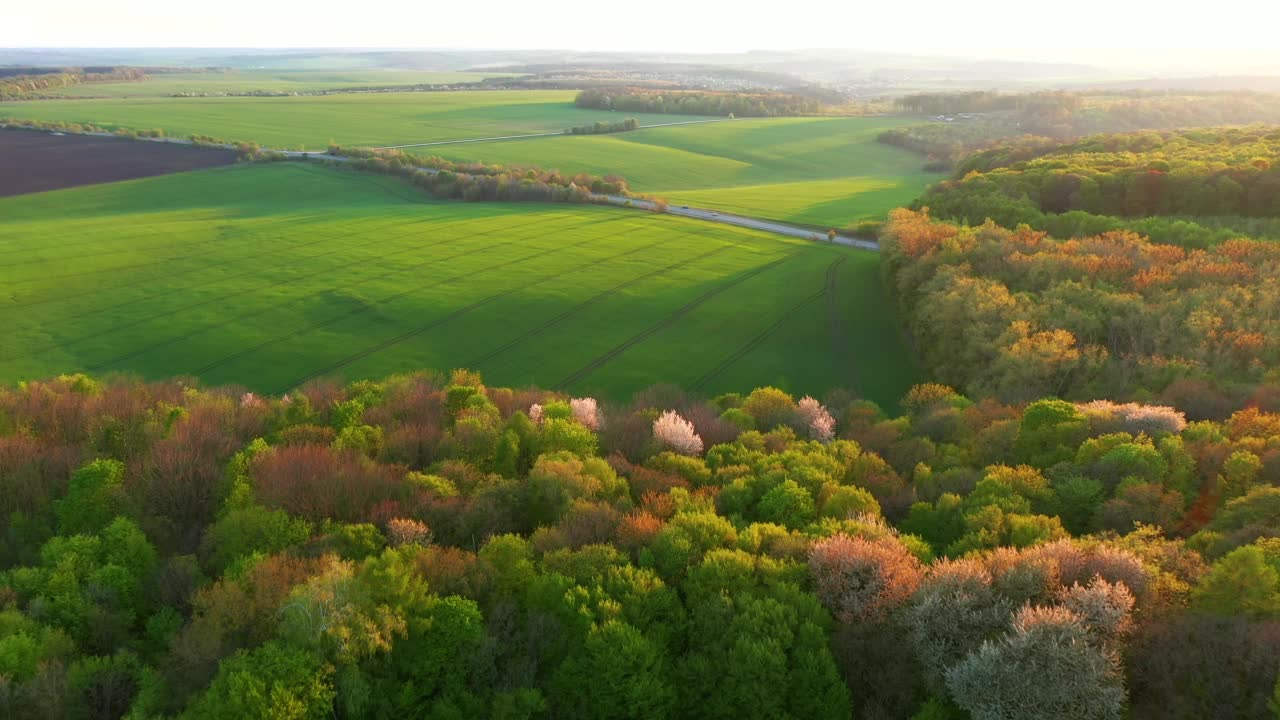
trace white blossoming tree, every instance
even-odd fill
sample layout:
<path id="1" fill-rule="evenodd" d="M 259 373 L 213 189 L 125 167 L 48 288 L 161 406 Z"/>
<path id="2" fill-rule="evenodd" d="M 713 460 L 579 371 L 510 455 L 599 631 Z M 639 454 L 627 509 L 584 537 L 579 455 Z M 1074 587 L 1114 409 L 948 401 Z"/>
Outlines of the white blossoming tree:
<path id="1" fill-rule="evenodd" d="M 573 414 L 575 420 L 593 431 L 599 430 L 600 424 L 600 415 L 597 401 L 593 398 L 577 398 L 571 399 L 570 404 Z"/>
<path id="2" fill-rule="evenodd" d="M 835 435 L 835 419 L 825 407 L 820 404 L 818 400 L 810 396 L 806 396 L 797 403 L 798 412 L 808 428 L 810 438 L 825 443 L 833 439 Z"/>
<path id="3" fill-rule="evenodd" d="M 653 435 L 660 443 L 678 453 L 686 455 L 700 455 L 704 447 L 703 442 L 692 423 L 686 420 L 672 409 L 663 413 L 653 424 Z"/>

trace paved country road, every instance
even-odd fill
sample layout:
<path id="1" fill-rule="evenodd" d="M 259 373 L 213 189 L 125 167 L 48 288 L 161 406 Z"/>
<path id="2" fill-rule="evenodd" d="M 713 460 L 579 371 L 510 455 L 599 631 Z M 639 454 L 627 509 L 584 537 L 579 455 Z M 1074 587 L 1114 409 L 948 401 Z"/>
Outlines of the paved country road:
<path id="1" fill-rule="evenodd" d="M 830 242 L 827 234 L 808 228 L 779 221 L 740 216 L 707 209 L 685 206 L 668 205 L 665 213 L 673 215 L 711 222 L 723 223 L 818 242 Z M 590 198 L 595 202 L 648 211 L 658 211 L 658 204 L 652 201 L 621 196 L 593 194 Z M 272 152 L 292 159 L 326 161 L 340 163 L 349 162 L 353 158 L 325 153 L 287 150 L 272 150 L 264 148 L 264 152 Z M 834 244 L 876 252 L 880 250 L 879 244 L 872 240 L 837 234 Z M 196 144 L 189 139 L 175 138 L 152 138 L 138 137 L 140 141 L 190 145 Z M 665 124 L 670 125 L 729 121 L 717 119 Z M 430 168 L 419 168 L 415 171 L 426 174 L 438 174 L 438 170 Z M 110 133 L 86 133 L 79 134 L 109 137 L 115 137 Z M 235 145 L 211 145 L 218 148 L 235 149 Z"/>
<path id="2" fill-rule="evenodd" d="M 665 212 L 669 214 L 713 222 L 717 222 L 821 242 L 829 242 L 828 234 L 803 227 L 782 222 L 741 216 L 707 209 L 684 206 L 669 205 Z M 592 195 L 593 199 L 616 205 L 634 207 L 646 210 L 656 210 L 656 204 L 651 201 L 620 196 Z M 880 250 L 878 243 L 869 240 L 837 234 L 833 243 L 851 247 L 874 251 Z"/>

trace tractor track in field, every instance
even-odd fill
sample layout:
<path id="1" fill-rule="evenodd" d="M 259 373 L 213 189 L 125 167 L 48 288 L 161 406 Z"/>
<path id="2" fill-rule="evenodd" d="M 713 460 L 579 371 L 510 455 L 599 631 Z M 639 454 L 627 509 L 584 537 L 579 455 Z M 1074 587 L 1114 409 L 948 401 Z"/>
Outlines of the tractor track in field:
<path id="1" fill-rule="evenodd" d="M 618 356 L 662 330 L 670 326 L 683 317 L 719 294 L 749 279 L 778 266 L 797 256 L 800 251 L 795 251 L 773 261 L 757 267 L 711 289 L 677 309 L 662 319 L 611 349 L 591 360 L 585 365 L 552 387 L 553 390 L 562 390 L 587 377 Z"/>
<path id="2" fill-rule="evenodd" d="M 728 356 L 723 361 L 701 376 L 688 388 L 693 391 L 699 391 L 731 366 L 755 349 L 765 341 L 796 313 L 823 297 L 825 291 L 820 291 L 808 297 L 787 311 L 776 321 Z"/>
<path id="3" fill-rule="evenodd" d="M 303 301 L 334 290 L 343 290 L 369 282 L 383 279 L 402 272 L 408 272 L 443 262 L 446 262 L 484 250 L 516 243 L 512 241 L 505 243 L 497 243 L 481 248 L 475 248 L 449 256 L 426 261 L 347 284 L 322 289 L 282 303 L 282 305 Z M 259 315 L 259 311 L 242 314 L 211 325 L 207 325 L 180 336 L 164 340 L 89 367 L 90 371 L 100 369 L 174 343 L 189 339 L 204 332 L 220 328 L 241 320 Z M 530 238 L 539 239 L 561 231 L 555 230 Z M 450 238 L 441 242 L 448 242 L 457 238 Z"/>
<path id="4" fill-rule="evenodd" d="M 857 394 L 859 387 L 859 380 L 855 364 L 852 359 L 845 321 L 840 309 L 837 293 L 838 287 L 839 268 L 846 258 L 842 257 L 828 268 L 825 287 L 826 299 L 825 305 L 828 335 L 832 344 L 833 354 L 840 368 L 840 372 L 849 384 L 848 390 Z"/>
<path id="5" fill-rule="evenodd" d="M 166 274 L 165 278 L 179 278 L 217 268 L 253 260 L 281 252 L 308 245 L 320 245 L 349 236 L 353 233 L 344 232 L 335 234 L 318 240 L 303 240 L 260 253 L 230 259 L 220 262 L 193 268 L 182 272 Z M 68 295 L 49 297 L 27 302 L 0 305 L 0 311 L 12 308 L 31 307 L 80 298 L 142 285 L 154 279 L 155 275 L 147 275 L 134 281 L 109 287 L 96 287 L 86 291 Z M 254 270 L 142 297 L 112 306 L 97 309 L 91 312 L 70 316 L 61 320 L 77 320 L 137 303 L 205 286 L 254 274 L 258 269 Z M 385 240 L 384 237 L 375 240 L 346 247 L 364 248 Z M 411 233 L 406 233 L 395 237 L 398 239 Z M 252 242 L 255 238 L 247 238 L 245 242 Z M 309 257 L 320 257 L 324 254 Z"/>
<path id="6" fill-rule="evenodd" d="M 836 278 L 841 266 L 847 258 L 841 256 L 827 266 L 827 274 L 822 289 L 805 298 L 785 313 L 772 324 L 765 328 L 713 368 L 694 381 L 689 388 L 696 392 L 705 387 L 722 373 L 758 347 L 797 313 L 825 296 L 827 297 L 828 311 L 836 288 Z M 828 332 L 832 330 L 828 326 Z"/>
<path id="7" fill-rule="evenodd" d="M 18 359 L 62 348 L 160 319 L 249 293 L 254 293 L 272 289 L 332 272 L 345 266 L 341 264 L 334 267 L 328 267 L 318 271 L 271 282 L 238 291 L 225 294 L 162 312 L 120 325 L 114 326 L 54 344 L 6 357 L 6 360 Z M 445 239 L 434 243 L 412 246 L 363 260 L 363 262 L 380 262 L 393 257 L 418 250 L 436 247 L 450 241 Z M 314 260 L 318 258 L 330 256 L 349 250 L 351 246 L 343 246 L 330 251 L 306 257 L 300 260 Z M 387 238 L 379 238 L 353 247 L 366 247 L 384 242 Z M 91 316 L 99 313 L 104 310 L 97 310 L 84 315 Z M 62 321 L 73 321 L 81 318 L 73 316 Z M 395 239 L 409 237 L 413 233 L 406 233 Z M 160 296 L 152 296 L 146 299 L 153 299 Z M 169 291 L 168 295 L 179 291 Z M 184 288 L 180 291 L 186 291 L 191 288 Z"/>
<path id="8" fill-rule="evenodd" d="M 694 263 L 723 251 L 738 246 L 725 245 L 702 254 L 652 271 L 619 284 L 588 299 L 562 312 L 510 341 L 478 358 L 466 362 L 466 367 L 475 367 L 496 357 L 523 343 L 544 333 L 552 327 L 582 310 L 630 286 L 651 278 Z"/>
<path id="9" fill-rule="evenodd" d="M 82 292 L 78 292 L 73 295 L 61 295 L 5 305 L 1 309 L 9 309 L 9 307 L 32 307 L 68 300 L 75 300 L 79 298 L 127 288 L 136 287 L 151 281 L 156 275 L 149 274 L 134 281 L 107 287 L 94 287 Z M 165 277 L 178 278 L 194 273 L 200 273 L 211 268 L 220 268 L 244 260 L 251 260 L 269 254 L 274 251 L 265 251 L 258 254 L 235 258 L 207 265 L 202 265 L 177 273 L 165 273 Z M 245 237 L 238 240 L 233 237 L 220 237 L 221 242 L 249 245 L 256 241 L 261 243 L 261 238 Z M 334 239 L 341 236 L 332 236 L 310 241 L 295 242 L 284 248 L 305 246 Z M 200 257 L 200 255 L 188 255 L 173 261 L 180 261 Z"/>
<path id="10" fill-rule="evenodd" d="M 31 307 L 84 297 L 125 288 L 130 288 L 146 283 L 161 273 L 146 275 L 131 282 L 109 287 L 97 287 L 78 293 L 48 297 L 16 303 L 7 304 L 1 307 L 0 310 Z M 257 255 L 252 255 L 247 258 L 238 258 L 219 263 L 197 267 L 183 272 L 167 274 L 166 277 L 181 277 L 194 273 L 203 272 L 210 268 L 220 267 L 247 259 L 261 257 L 264 253 Z M 290 247 L 307 244 L 306 240 Z M 245 243 L 251 243 L 253 238 L 246 238 Z"/>
<path id="11" fill-rule="evenodd" d="M 356 316 L 378 305 L 382 305 L 412 294 L 421 290 L 431 289 L 487 271 L 541 257 L 564 248 L 557 249 L 525 256 L 497 265 L 493 265 L 467 273 L 456 275 L 428 285 L 419 286 L 378 300 L 343 313 L 272 338 L 236 352 L 192 371 L 197 376 L 215 369 L 237 359 L 278 343 Z M 576 247 L 594 241 L 594 239 L 564 247 L 566 248 Z"/>
<path id="12" fill-rule="evenodd" d="M 46 246 L 39 248 L 43 250 L 60 250 L 100 244 L 99 240 L 87 240 L 77 242 Z M 26 255 L 31 253 L 31 248 L 18 248 L 0 252 L 0 261 L 7 257 L 14 255 Z M 132 247 L 128 250 L 110 251 L 102 253 L 84 254 L 74 254 L 69 257 L 77 259 L 84 257 L 98 257 L 109 254 L 117 254 L 121 252 L 126 252 L 136 249 Z M 48 258 L 22 263 L 5 263 L 5 267 L 10 267 L 35 264 L 52 261 L 64 260 L 69 258 Z M 173 243 L 164 244 L 141 249 L 153 249 L 159 247 L 173 247 Z"/>
<path id="13" fill-rule="evenodd" d="M 138 303 L 150 301 L 208 286 L 253 275 L 262 271 L 260 266 L 248 271 L 164 291 L 109 306 L 103 306 L 87 312 L 74 314 L 58 319 L 59 322 L 83 320 L 103 313 L 121 309 Z M 181 273 L 176 273 L 165 276 L 169 278 L 177 278 L 219 267 L 255 260 L 303 246 L 319 246 L 334 240 L 341 240 L 344 235 L 336 235 L 320 240 L 303 240 L 267 251 L 208 265 Z M 54 298 L 46 302 L 97 294 L 137 286 L 146 281 L 137 282 L 105 288 L 98 288 L 82 294 Z M 333 253 L 323 253 L 299 259 L 308 260 L 326 256 Z M 359 245 L 346 247 L 366 247 L 369 243 Z"/>
<path id="14" fill-rule="evenodd" d="M 95 239 L 86 240 L 49 245 L 42 248 L 48 250 L 57 250 L 80 247 L 99 244 L 100 240 Z M 29 248 L 16 248 L 0 252 L 0 258 L 16 254 L 23 254 L 31 251 Z M 299 217 L 309 218 L 320 213 L 308 214 Z M 278 223 L 283 226 L 291 223 L 282 220 Z"/>
<path id="15" fill-rule="evenodd" d="M 456 310 L 429 323 L 348 356 L 292 381 L 272 393 L 281 394 L 290 389 L 309 381 L 420 335 L 497 300 L 501 299 L 535 286 L 596 265 L 602 262 L 626 256 L 661 245 L 666 241 L 661 240 L 604 258 L 592 260 L 479 300 Z M 515 262 L 522 262 L 533 257 L 528 257 Z"/>
<path id="16" fill-rule="evenodd" d="M 184 244 L 180 241 L 175 243 L 171 242 L 158 245 L 112 250 L 95 253 L 76 254 L 70 257 L 41 258 L 20 262 L 5 262 L 6 269 L 63 262 L 70 259 L 77 260 L 88 258 L 96 258 L 135 252 L 147 253 L 168 248 L 180 248 Z"/>
<path id="17" fill-rule="evenodd" d="M 98 269 L 53 276 L 39 276 L 24 280 L 10 281 L 10 285 L 22 284 L 28 282 L 58 280 L 62 280 L 104 273 L 118 272 L 137 268 L 164 265 L 174 262 L 187 260 L 205 256 L 217 251 L 216 249 L 203 253 L 191 253 L 143 263 Z M 212 240 L 201 243 L 197 243 L 197 248 L 218 243 L 218 240 Z"/>

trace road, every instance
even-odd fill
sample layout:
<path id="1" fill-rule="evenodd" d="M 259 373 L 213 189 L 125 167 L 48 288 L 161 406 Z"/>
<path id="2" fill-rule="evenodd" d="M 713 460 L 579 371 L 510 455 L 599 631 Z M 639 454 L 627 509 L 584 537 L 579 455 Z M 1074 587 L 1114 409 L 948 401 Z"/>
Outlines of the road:
<path id="1" fill-rule="evenodd" d="M 711 222 L 716 222 L 819 242 L 831 242 L 826 234 L 812 229 L 779 221 L 747 217 L 701 208 L 678 205 L 667 205 L 666 214 Z M 657 211 L 657 202 L 620 196 L 592 194 L 591 198 L 594 202 L 647 211 Z M 292 159 L 329 161 L 338 163 L 349 162 L 353 158 L 325 153 L 287 150 L 271 150 L 263 148 L 264 152 L 276 153 Z M 881 248 L 875 241 L 838 234 L 833 242 L 839 245 L 876 252 Z M 188 145 L 196 144 L 189 139 L 177 138 L 151 138 L 141 137 L 135 139 L 144 141 Z M 669 125 L 728 121 L 717 119 L 664 124 Z M 430 168 L 417 168 L 417 173 L 436 174 L 438 170 Z M 113 137 L 111 133 L 86 133 L 79 134 Z M 235 149 L 235 145 L 213 145 L 224 149 Z"/>
<path id="2" fill-rule="evenodd" d="M 827 234 L 803 227 L 782 222 L 741 216 L 707 209 L 684 206 L 668 205 L 667 214 L 713 222 L 717 222 L 821 242 L 830 242 Z M 620 196 L 593 195 L 591 199 L 615 205 L 633 207 L 651 211 L 656 209 L 656 202 Z M 873 241 L 837 234 L 834 240 L 835 244 L 872 251 L 879 251 L 879 244 Z"/>
<path id="3" fill-rule="evenodd" d="M 475 143 L 570 135 L 574 134 L 567 131 L 557 131 L 555 132 L 492 137 L 439 141 L 378 147 L 372 149 L 383 150 L 458 144 Z M 663 123 L 637 126 L 636 130 L 643 129 L 684 125 L 725 122 L 731 118 L 716 118 L 712 119 Z"/>

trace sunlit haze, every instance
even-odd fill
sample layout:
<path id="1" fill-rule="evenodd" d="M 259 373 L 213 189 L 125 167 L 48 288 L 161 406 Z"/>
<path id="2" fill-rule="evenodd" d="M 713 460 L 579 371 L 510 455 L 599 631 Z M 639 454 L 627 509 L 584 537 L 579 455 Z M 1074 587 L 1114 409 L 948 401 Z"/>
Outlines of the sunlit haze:
<path id="1" fill-rule="evenodd" d="M 0 30 L 0 47 L 249 47 L 550 48 L 623 51 L 738 52 L 763 49 L 850 48 L 880 52 L 1077 63 L 1159 71 L 1250 72 L 1280 69 L 1280 51 L 1273 39 L 1280 6 L 1258 0 L 1223 0 L 1186 10 L 1159 0 L 1080 0 L 1067 6 L 1006 0 L 925 0 L 909 4 L 796 0 L 786 3 L 698 2 L 654 0 L 635 10 L 625 6 L 562 6 L 506 0 L 477 3 L 427 3 L 375 0 L 358 3 L 264 2 L 232 0 L 212 6 L 147 0 L 123 5 L 71 0 L 52 6 L 41 3 L 13 3 Z"/>

